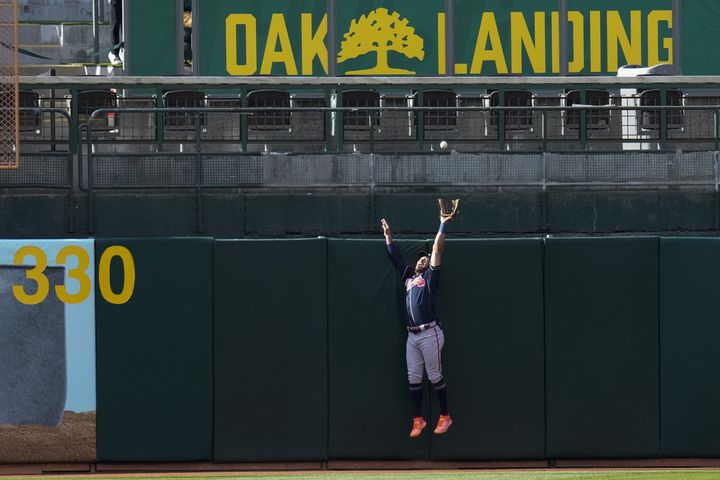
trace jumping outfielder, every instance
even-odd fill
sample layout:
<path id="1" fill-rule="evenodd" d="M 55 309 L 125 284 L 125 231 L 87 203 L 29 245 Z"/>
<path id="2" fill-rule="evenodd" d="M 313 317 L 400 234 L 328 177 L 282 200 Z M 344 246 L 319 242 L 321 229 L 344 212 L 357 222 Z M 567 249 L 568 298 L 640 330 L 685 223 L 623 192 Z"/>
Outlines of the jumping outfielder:
<path id="1" fill-rule="evenodd" d="M 409 387 L 409 394 L 414 417 L 410 438 L 417 438 L 427 424 L 421 414 L 422 384 L 424 369 L 438 397 L 441 413 L 434 434 L 444 434 L 452 423 L 447 404 L 447 387 L 442 374 L 441 352 L 444 344 L 444 334 L 435 313 L 435 303 L 439 282 L 441 258 L 445 241 L 445 226 L 453 217 L 453 215 L 441 215 L 439 229 L 436 235 L 431 255 L 422 252 L 416 263 L 414 271 L 407 265 L 393 241 L 391 229 L 387 221 L 382 218 L 381 223 L 385 237 L 388 252 L 395 266 L 401 275 L 406 292 L 407 325 L 408 335 L 406 346 L 406 353 Z"/>

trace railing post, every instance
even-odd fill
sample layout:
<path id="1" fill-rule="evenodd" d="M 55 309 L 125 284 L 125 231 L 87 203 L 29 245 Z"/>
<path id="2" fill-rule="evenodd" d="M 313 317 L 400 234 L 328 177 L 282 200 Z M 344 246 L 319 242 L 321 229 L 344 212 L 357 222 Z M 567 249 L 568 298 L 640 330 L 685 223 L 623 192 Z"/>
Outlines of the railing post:
<path id="1" fill-rule="evenodd" d="M 720 180 L 719 176 L 720 174 L 719 167 L 718 163 L 720 152 L 715 151 L 713 156 L 714 178 L 714 228 L 717 229 L 720 225 L 720 204 L 719 206 L 720 196 L 719 186 Z"/>
<path id="2" fill-rule="evenodd" d="M 247 152 L 248 148 L 248 116 L 252 113 L 245 110 L 243 110 L 243 114 L 241 114 L 241 148 L 242 152 Z M 244 109 L 248 108 L 247 89 L 243 88 L 241 91 L 241 107 Z"/>
<path id="3" fill-rule="evenodd" d="M 498 137 L 499 149 L 502 151 L 506 150 L 506 146 L 505 117 L 506 113 L 505 100 L 505 91 L 501 88 L 498 92 L 498 123 L 497 127 L 498 131 Z"/>
<path id="4" fill-rule="evenodd" d="M 542 229 L 547 232 L 549 229 L 549 208 L 548 203 L 547 180 L 547 159 L 548 153 L 543 151 L 542 156 L 542 176 L 541 180 L 542 194 Z"/>
<path id="5" fill-rule="evenodd" d="M 587 111 L 585 108 L 581 108 L 580 113 L 580 123 L 579 127 L 580 131 L 580 138 L 581 148 L 583 151 L 587 149 Z M 582 89 L 580 92 L 580 101 L 581 105 L 586 105 L 587 97 L 586 90 Z"/>
<path id="6" fill-rule="evenodd" d="M 541 110 L 541 132 L 542 148 L 543 152 L 547 152 L 547 119 L 546 115 L 547 113 L 545 110 Z"/>
<path id="7" fill-rule="evenodd" d="M 201 112 L 197 110 L 195 112 L 195 179 L 196 188 L 197 222 L 197 227 L 196 231 L 199 233 L 203 232 L 203 222 L 202 181 L 201 145 L 201 129 L 200 124 Z"/>
<path id="8" fill-rule="evenodd" d="M 720 114 L 720 110 L 716 110 L 713 112 L 714 116 L 714 135 L 715 151 L 720 150 L 720 120 L 719 116 Z"/>
<path id="9" fill-rule="evenodd" d="M 419 108 L 418 115 L 417 137 L 418 139 L 418 151 L 422 152 L 424 149 L 425 120 L 424 101 L 424 93 L 422 89 L 419 89 L 416 97 L 418 104 L 415 108 Z"/>
<path id="10" fill-rule="evenodd" d="M 78 89 L 74 87 L 70 89 L 70 114 L 69 137 L 69 144 L 72 153 L 77 153 L 79 149 L 81 138 L 79 130 L 78 107 L 78 97 L 77 99 Z"/>
<path id="11" fill-rule="evenodd" d="M 324 132 L 325 148 L 327 152 L 333 151 L 332 144 L 333 137 L 332 134 L 333 130 L 332 126 L 333 116 L 332 111 L 326 110 L 323 112 L 324 120 Z M 332 101 L 332 92 L 330 88 L 326 88 L 324 92 L 325 94 L 325 106 L 330 108 Z"/>
<path id="12" fill-rule="evenodd" d="M 87 144 L 86 149 L 88 169 L 88 201 L 87 224 L 88 233 L 94 233 L 94 200 L 93 177 L 94 173 L 93 164 L 92 139 L 93 134 L 92 131 L 92 124 L 95 117 L 95 111 L 89 116 L 86 128 Z"/>
<path id="13" fill-rule="evenodd" d="M 660 91 L 660 101 L 661 105 L 660 116 L 660 149 L 664 151 L 667 147 L 668 130 L 667 115 L 667 91 L 664 87 Z"/>
<path id="14" fill-rule="evenodd" d="M 68 164 L 68 179 L 69 183 L 68 194 L 68 213 L 66 217 L 66 224 L 68 232 L 75 232 L 76 228 L 75 184 L 74 167 L 73 159 L 77 157 L 78 170 L 79 174 L 78 181 L 78 190 L 82 186 L 80 185 L 82 172 L 82 158 L 80 154 L 74 156 L 72 153 L 68 152 L 66 156 Z M 54 109 L 51 113 L 51 126 L 52 130 L 51 137 L 52 146 L 51 151 L 55 153 L 55 114 L 54 107 L 50 107 Z"/>
<path id="15" fill-rule="evenodd" d="M 343 150 L 344 142 L 344 110 L 336 110 L 335 120 L 336 144 L 336 152 L 340 152 Z M 343 107 L 343 93 L 341 89 L 338 89 L 336 95 L 336 107 Z"/>
<path id="16" fill-rule="evenodd" d="M 161 111 L 157 111 L 155 117 L 155 124 L 156 130 L 155 134 L 156 142 L 156 151 L 159 152 L 163 151 L 164 135 L 164 113 Z M 155 94 L 156 98 L 156 102 L 155 108 L 159 109 L 163 108 L 162 89 L 158 88 Z"/>
<path id="17" fill-rule="evenodd" d="M 369 129 L 369 142 L 370 152 L 374 152 L 374 124 L 375 116 L 377 112 L 373 109 L 368 111 Z"/>

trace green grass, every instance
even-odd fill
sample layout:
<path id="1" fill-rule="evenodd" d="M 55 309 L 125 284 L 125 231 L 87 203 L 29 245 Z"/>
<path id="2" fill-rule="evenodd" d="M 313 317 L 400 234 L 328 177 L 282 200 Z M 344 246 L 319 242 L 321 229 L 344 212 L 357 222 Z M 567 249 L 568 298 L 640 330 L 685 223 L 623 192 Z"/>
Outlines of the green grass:
<path id="1" fill-rule="evenodd" d="M 551 480 L 720 480 L 720 470 L 681 469 L 633 470 L 608 470 L 598 471 L 557 469 L 552 470 L 465 471 L 410 472 L 406 471 L 393 473 L 383 472 L 358 472 L 340 473 L 333 471 L 320 471 L 316 473 L 301 473 L 289 472 L 281 474 L 276 473 L 246 472 L 234 474 L 179 476 L 139 476 L 105 477 L 93 475 L 79 478 L 61 477 L 65 480 L 142 480 L 237 480 L 245 479 L 264 480 L 370 480 L 374 479 L 387 480 Z M 28 477 L 27 480 L 37 480 Z"/>

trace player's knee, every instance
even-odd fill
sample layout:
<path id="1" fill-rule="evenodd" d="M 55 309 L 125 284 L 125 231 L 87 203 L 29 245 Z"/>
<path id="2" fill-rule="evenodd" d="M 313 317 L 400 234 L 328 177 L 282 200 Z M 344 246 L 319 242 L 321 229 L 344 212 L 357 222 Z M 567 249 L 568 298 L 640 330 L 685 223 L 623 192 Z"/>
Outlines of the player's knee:
<path id="1" fill-rule="evenodd" d="M 422 373 L 415 372 L 413 371 L 409 371 L 408 374 L 408 380 L 409 384 L 413 385 L 414 384 L 421 384 L 422 382 Z"/>
<path id="2" fill-rule="evenodd" d="M 433 385 L 434 383 L 434 385 L 443 380 L 442 372 L 438 369 L 431 369 L 433 370 L 428 370 L 428 378 Z"/>

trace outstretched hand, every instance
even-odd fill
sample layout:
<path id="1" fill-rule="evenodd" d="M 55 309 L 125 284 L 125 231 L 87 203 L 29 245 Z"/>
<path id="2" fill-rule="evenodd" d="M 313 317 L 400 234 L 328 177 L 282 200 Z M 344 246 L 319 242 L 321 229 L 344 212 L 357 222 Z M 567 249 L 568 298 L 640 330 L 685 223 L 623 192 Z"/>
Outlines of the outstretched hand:
<path id="1" fill-rule="evenodd" d="M 450 222 L 455 217 L 453 216 L 446 216 L 440 215 L 440 223 L 443 224 Z"/>
<path id="2" fill-rule="evenodd" d="M 389 225 L 385 218 L 382 218 L 381 221 L 381 227 L 382 225 L 384 235 L 387 236 L 392 235 L 391 230 Z"/>
<path id="3" fill-rule="evenodd" d="M 388 245 L 392 243 L 393 239 L 392 238 L 392 233 L 389 225 L 387 221 L 383 218 L 381 220 L 381 224 L 386 241 Z"/>

